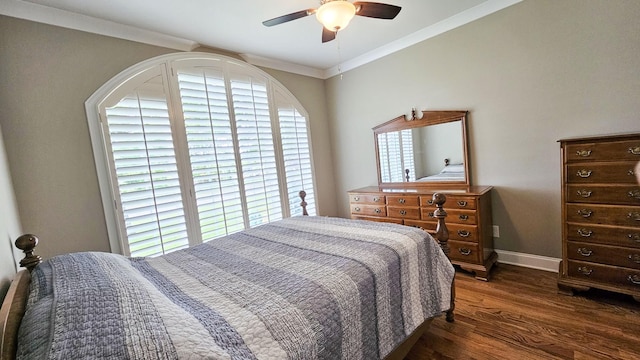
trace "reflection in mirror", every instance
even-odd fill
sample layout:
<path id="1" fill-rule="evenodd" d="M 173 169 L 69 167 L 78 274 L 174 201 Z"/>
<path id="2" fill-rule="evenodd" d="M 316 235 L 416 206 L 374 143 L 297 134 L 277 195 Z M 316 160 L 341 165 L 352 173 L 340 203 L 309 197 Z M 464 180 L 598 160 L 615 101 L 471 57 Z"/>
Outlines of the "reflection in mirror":
<path id="1" fill-rule="evenodd" d="M 418 186 L 427 186 L 434 183 L 469 184 L 466 144 L 466 131 L 465 126 L 466 112 L 458 111 L 445 111 L 437 112 L 425 111 L 422 119 L 408 121 L 400 117 L 374 128 L 380 185 L 395 184 Z"/>

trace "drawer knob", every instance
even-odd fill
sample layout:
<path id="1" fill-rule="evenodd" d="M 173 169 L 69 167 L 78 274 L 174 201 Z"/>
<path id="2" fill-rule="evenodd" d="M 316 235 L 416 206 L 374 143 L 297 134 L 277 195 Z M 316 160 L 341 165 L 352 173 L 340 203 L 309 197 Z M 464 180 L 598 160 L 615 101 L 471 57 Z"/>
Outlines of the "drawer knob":
<path id="1" fill-rule="evenodd" d="M 381 209 L 380 208 L 376 208 L 374 211 L 376 212 L 374 213 L 380 214 L 381 213 Z"/>
<path id="2" fill-rule="evenodd" d="M 588 257 L 592 255 L 593 253 L 593 251 L 586 248 L 578 248 L 577 251 L 577 253 L 583 256 Z"/>
<path id="3" fill-rule="evenodd" d="M 465 221 L 469 219 L 468 215 L 466 215 L 462 214 L 464 215 L 459 215 L 459 219 Z"/>
<path id="4" fill-rule="evenodd" d="M 398 201 L 400 204 L 405 204 L 406 200 L 403 198 L 399 198 Z"/>
<path id="5" fill-rule="evenodd" d="M 591 237 L 593 233 L 593 231 L 589 229 L 583 228 L 581 228 L 577 230 L 578 234 L 583 237 Z"/>
<path id="6" fill-rule="evenodd" d="M 636 285 L 640 285 L 640 276 L 638 275 L 628 275 L 627 279 L 633 284 Z"/>
<path id="7" fill-rule="evenodd" d="M 628 152 L 634 155 L 640 155 L 640 146 L 639 146 L 632 148 L 630 147 L 628 150 Z"/>
<path id="8" fill-rule="evenodd" d="M 593 271 L 593 270 L 588 268 L 584 266 L 580 266 L 582 267 L 578 267 L 578 272 L 586 276 L 590 276 Z"/>
<path id="9" fill-rule="evenodd" d="M 577 172 L 577 176 L 581 177 L 582 178 L 587 178 L 591 176 L 592 172 L 592 170 L 590 170 L 582 169 Z"/>
<path id="10" fill-rule="evenodd" d="M 435 202 L 431 199 L 427 200 L 427 202 L 428 205 L 433 205 L 434 203 Z"/>
<path id="11" fill-rule="evenodd" d="M 586 190 L 578 190 L 577 193 L 577 195 L 582 197 L 584 198 L 588 198 L 592 195 L 592 191 Z"/>
<path id="12" fill-rule="evenodd" d="M 458 230 L 457 232 L 459 236 L 463 237 L 464 238 L 468 237 L 472 234 L 469 231 L 465 230 Z"/>
<path id="13" fill-rule="evenodd" d="M 429 212 L 428 215 L 428 217 L 433 218 L 435 218 L 434 212 Z"/>
<path id="14" fill-rule="evenodd" d="M 404 216 L 405 214 L 406 216 L 406 211 L 405 210 L 401 210 L 399 211 L 400 215 Z"/>
<path id="15" fill-rule="evenodd" d="M 592 210 L 588 209 L 582 209 L 577 211 L 578 215 L 582 216 L 584 218 L 588 218 L 592 216 L 593 212 Z"/>
<path id="16" fill-rule="evenodd" d="M 635 176 L 635 172 L 634 169 L 629 169 L 627 174 L 630 176 Z"/>
<path id="17" fill-rule="evenodd" d="M 632 190 L 628 192 L 628 196 L 635 199 L 640 200 L 640 190 Z"/>
<path id="18" fill-rule="evenodd" d="M 359 201 L 360 200 L 359 196 L 354 196 L 353 200 L 354 198 L 354 201 Z"/>
<path id="19" fill-rule="evenodd" d="M 362 210 L 358 207 L 356 207 L 355 206 L 354 211 L 358 212 Z"/>
<path id="20" fill-rule="evenodd" d="M 590 156 L 592 152 L 593 151 L 589 149 L 587 150 L 578 150 L 576 153 L 577 156 L 586 157 Z"/>
<path id="21" fill-rule="evenodd" d="M 631 233 L 627 235 L 630 241 L 631 241 L 635 242 L 640 243 L 640 233 Z"/>
<path id="22" fill-rule="evenodd" d="M 459 248 L 459 253 L 464 256 L 469 256 L 471 254 L 472 250 L 468 248 Z"/>
<path id="23" fill-rule="evenodd" d="M 461 201 L 457 201 L 457 204 L 461 207 L 466 207 L 468 203 L 466 202 L 468 201 L 459 200 Z"/>
<path id="24" fill-rule="evenodd" d="M 640 221 L 640 212 L 636 212 L 632 213 L 628 213 L 628 218 L 635 221 Z"/>
<path id="25" fill-rule="evenodd" d="M 379 202 L 380 201 L 380 197 L 374 197 L 373 200 L 375 202 Z"/>
<path id="26" fill-rule="evenodd" d="M 640 264 L 640 254 L 630 254 L 628 257 L 630 261 L 634 262 L 635 263 Z"/>

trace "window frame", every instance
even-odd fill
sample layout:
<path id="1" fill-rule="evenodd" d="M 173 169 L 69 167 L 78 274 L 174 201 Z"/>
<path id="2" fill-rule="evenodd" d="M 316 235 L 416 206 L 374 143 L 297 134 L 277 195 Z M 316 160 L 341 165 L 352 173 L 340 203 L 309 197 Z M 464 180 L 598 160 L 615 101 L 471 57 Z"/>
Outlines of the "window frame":
<path id="1" fill-rule="evenodd" d="M 276 94 L 284 95 L 299 114 L 306 119 L 306 128 L 311 170 L 311 186 L 315 199 L 317 199 L 316 180 L 311 133 L 311 126 L 308 113 L 294 95 L 280 82 L 264 71 L 241 60 L 213 53 L 188 52 L 162 55 L 145 60 L 129 67 L 107 81 L 85 101 L 85 108 L 103 208 L 111 252 L 129 255 L 128 243 L 120 212 L 117 208 L 118 191 L 117 180 L 112 174 L 108 151 L 110 147 L 103 133 L 106 120 L 101 118 L 100 109 L 104 102 L 120 92 L 124 93 L 130 90 L 130 86 L 121 86 L 148 71 L 158 67 L 167 74 L 167 78 L 177 78 L 177 73 L 173 74 L 174 64 L 187 63 L 194 61 L 218 61 L 223 64 L 225 80 L 228 85 L 228 76 L 242 68 L 245 75 L 255 74 L 266 79 L 269 102 L 269 107 L 275 151 L 280 154 L 277 158 L 277 170 L 280 181 L 279 190 L 283 210 L 282 218 L 291 217 L 289 195 L 286 190 L 286 173 L 283 162 L 283 153 Z M 176 83 L 172 80 L 167 86 L 167 104 L 170 113 L 172 132 L 179 133 L 184 131 L 184 118 L 180 108 L 176 109 L 175 102 L 180 96 Z M 183 201 L 185 214 L 197 207 L 195 199 L 190 193 L 193 189 L 180 185 L 188 199 Z M 180 135 L 175 147 L 176 156 L 186 159 L 179 152 L 188 152 L 186 141 Z M 200 234 L 196 236 L 189 230 L 189 246 L 194 246 L 202 242 Z M 188 160 L 179 171 L 192 171 Z M 318 203 L 315 201 L 316 213 L 319 213 Z M 247 219 L 245 219 L 245 228 L 248 228 Z M 191 223 L 188 228 L 194 228 Z M 229 69 L 233 65 L 233 72 Z"/>

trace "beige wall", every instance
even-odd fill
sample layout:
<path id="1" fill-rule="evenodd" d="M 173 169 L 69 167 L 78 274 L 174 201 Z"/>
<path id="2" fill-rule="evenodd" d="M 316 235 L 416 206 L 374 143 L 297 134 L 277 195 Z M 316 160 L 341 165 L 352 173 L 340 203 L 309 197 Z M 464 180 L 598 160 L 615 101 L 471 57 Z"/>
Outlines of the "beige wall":
<path id="1" fill-rule="evenodd" d="M 3 129 L 5 145 L 23 230 L 38 235 L 41 241 L 38 252 L 44 257 L 75 251 L 110 251 L 84 107 L 84 102 L 94 91 L 112 77 L 128 67 L 148 58 L 175 51 L 168 49 L 7 17 L 0 15 L 0 113 L 0 125 Z M 273 71 L 272 75 L 287 85 L 309 113 L 313 133 L 314 159 L 318 169 L 320 208 L 326 216 L 336 213 L 328 135 L 328 123 L 325 110 L 324 81 Z"/>
<path id="2" fill-rule="evenodd" d="M 640 132 L 640 1 L 566 0 L 526 0 L 491 15 L 346 73 L 327 82 L 336 179 L 336 193 L 340 216 L 348 215 L 347 190 L 377 183 L 372 127 L 418 107 L 431 110 L 469 110 L 470 161 L 473 185 L 493 185 L 493 222 L 500 227 L 500 238 L 494 241 L 497 249 L 561 258 L 560 165 L 558 138 L 625 132 Z"/>

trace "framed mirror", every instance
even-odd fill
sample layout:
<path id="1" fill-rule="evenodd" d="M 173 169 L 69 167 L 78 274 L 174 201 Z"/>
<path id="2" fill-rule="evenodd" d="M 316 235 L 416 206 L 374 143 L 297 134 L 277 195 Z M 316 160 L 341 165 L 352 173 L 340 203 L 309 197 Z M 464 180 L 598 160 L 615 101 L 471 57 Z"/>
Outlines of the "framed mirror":
<path id="1" fill-rule="evenodd" d="M 379 186 L 392 187 L 404 187 L 415 188 L 448 185 L 457 185 L 466 186 L 470 185 L 469 162 L 468 160 L 466 126 L 467 111 L 422 111 L 409 120 L 403 115 L 373 128 L 374 134 Z"/>

